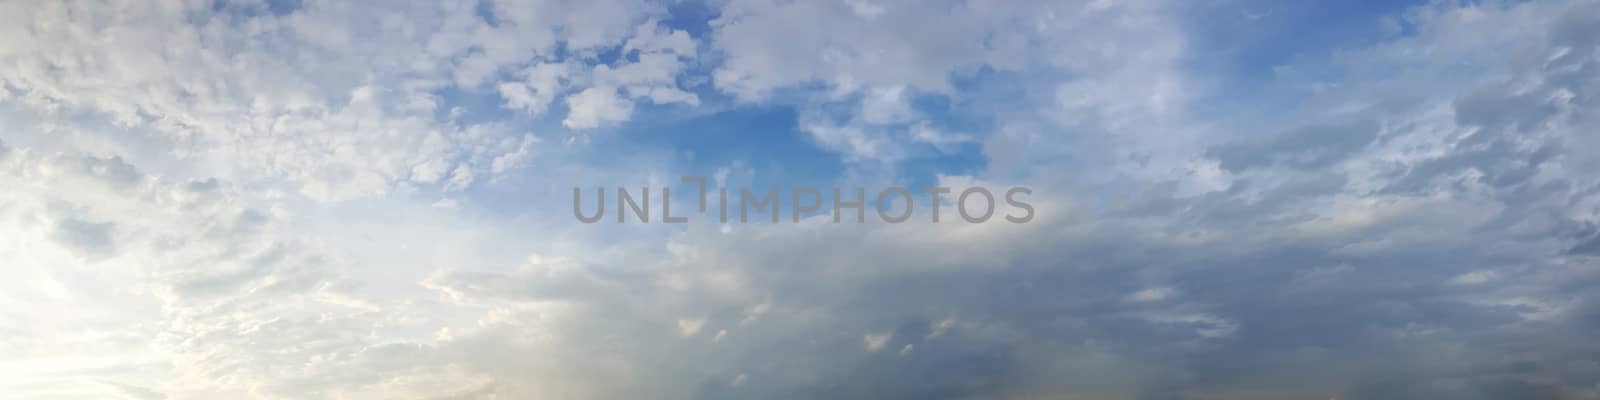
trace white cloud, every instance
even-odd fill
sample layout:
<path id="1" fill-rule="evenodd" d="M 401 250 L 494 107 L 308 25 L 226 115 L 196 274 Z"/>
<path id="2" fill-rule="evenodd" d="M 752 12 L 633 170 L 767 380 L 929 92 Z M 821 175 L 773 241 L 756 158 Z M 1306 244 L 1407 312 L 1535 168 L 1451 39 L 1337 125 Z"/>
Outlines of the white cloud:
<path id="1" fill-rule="evenodd" d="M 521 82 L 503 82 L 498 85 L 499 94 L 506 100 L 506 106 L 522 109 L 535 116 L 543 114 L 554 99 L 560 95 L 565 86 L 564 81 L 569 79 L 570 69 L 569 64 L 555 63 L 544 63 L 531 66 L 519 73 L 527 78 Z"/>
<path id="2" fill-rule="evenodd" d="M 1143 289 L 1130 294 L 1126 298 L 1127 301 L 1136 302 L 1152 302 L 1165 300 L 1176 295 L 1178 291 L 1169 287 L 1156 287 L 1154 288 Z"/>
<path id="3" fill-rule="evenodd" d="M 976 139 L 967 134 L 943 132 L 927 123 L 919 123 L 910 127 L 910 137 L 913 142 L 919 142 L 933 145 L 943 152 L 954 152 L 953 146 L 962 143 L 974 142 Z"/>
<path id="4" fill-rule="evenodd" d="M 888 342 L 892 338 L 892 334 L 882 333 L 876 334 L 867 334 L 862 337 L 863 344 L 866 350 L 870 352 L 875 352 L 882 349 Z"/>
<path id="5" fill-rule="evenodd" d="M 1486 283 L 1495 280 L 1499 278 L 1499 273 L 1491 270 L 1478 270 L 1459 275 L 1448 280 L 1448 283 L 1454 285 L 1476 285 Z"/>
<path id="6" fill-rule="evenodd" d="M 586 129 L 599 127 L 606 124 L 627 121 L 631 118 L 634 106 L 633 102 L 618 95 L 617 89 L 609 87 L 593 87 L 566 98 L 569 113 L 562 123 L 565 127 L 577 129 Z"/>
<path id="7" fill-rule="evenodd" d="M 875 124 L 890 124 L 907 122 L 916 117 L 916 112 L 912 109 L 904 87 L 893 87 L 868 90 L 862 102 L 861 117 L 864 122 Z"/>

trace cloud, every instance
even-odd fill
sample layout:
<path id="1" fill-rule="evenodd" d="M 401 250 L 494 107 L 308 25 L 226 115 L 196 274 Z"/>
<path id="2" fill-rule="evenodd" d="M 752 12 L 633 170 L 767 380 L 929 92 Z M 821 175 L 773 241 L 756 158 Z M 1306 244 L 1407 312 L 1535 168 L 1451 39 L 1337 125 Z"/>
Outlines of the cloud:
<path id="1" fill-rule="evenodd" d="M 730 2 L 723 6 L 719 17 L 713 21 L 712 46 L 726 54 L 727 60 L 713 73 L 717 87 L 742 99 L 756 100 L 780 88 L 813 82 L 839 86 L 838 88 L 905 86 L 927 91 L 950 92 L 949 77 L 954 73 L 971 72 L 983 66 L 1006 68 L 1015 64 L 1021 50 L 1012 48 L 1014 41 L 986 39 L 993 37 L 1004 39 L 1019 38 L 1025 34 L 1019 27 L 1004 23 L 1027 7 L 985 3 L 965 3 L 948 7 L 917 7 L 905 2 L 872 3 L 858 2 L 793 3 L 760 0 Z M 936 27 L 918 22 L 940 19 L 954 22 Z"/>
<path id="2" fill-rule="evenodd" d="M 111 232 L 114 227 L 111 223 L 96 223 L 68 218 L 56 221 L 54 239 L 61 245 L 72 248 L 77 253 L 93 257 L 103 256 L 114 253 L 114 244 L 111 238 Z"/>
<path id="3" fill-rule="evenodd" d="M 602 88 L 598 87 L 588 89 L 567 98 L 567 106 L 571 111 L 562 123 L 566 127 L 580 129 L 595 128 L 607 124 L 629 120 L 634 108 L 633 102 L 620 97 L 615 88 Z"/>
<path id="4" fill-rule="evenodd" d="M 0 391 L 30 398 L 654 398 L 687 399 L 754 398 L 1600 398 L 1593 343 L 1600 188 L 1595 132 L 1600 46 L 1594 2 L 1428 3 L 1369 18 L 1375 32 L 1331 50 L 1310 39 L 1270 43 L 1296 54 L 1214 48 L 1220 24 L 1258 35 L 1281 35 L 1266 24 L 1297 9 L 1196 24 L 1208 6 L 1161 2 L 740 2 L 706 4 L 544 1 L 397 3 L 382 10 L 337 3 L 11 2 L 0 11 L 0 75 L 0 260 L 6 260 L 0 302 Z M 656 185 L 733 164 L 750 171 L 715 182 L 732 187 L 776 176 L 846 186 L 1032 187 L 1033 223 L 965 224 L 948 216 L 941 222 L 833 224 L 827 214 L 783 224 L 580 224 L 570 220 L 565 187 Z M 717 124 L 751 109 L 774 109 L 782 145 L 815 146 L 841 173 L 712 138 L 660 129 L 683 118 Z M 1213 70 L 1211 56 L 1271 59 L 1270 73 Z"/>
<path id="5" fill-rule="evenodd" d="M 1238 172 L 1251 168 L 1269 166 L 1275 164 L 1304 169 L 1324 168 L 1343 159 L 1375 140 L 1380 128 L 1371 120 L 1339 125 L 1316 125 L 1302 128 L 1262 141 L 1232 143 L 1211 148 L 1207 153 L 1217 159 L 1224 170 Z"/>
<path id="6" fill-rule="evenodd" d="M 530 66 L 520 74 L 526 76 L 526 81 L 520 82 L 504 82 L 498 85 L 499 94 L 506 100 L 507 106 L 520 108 L 535 116 L 543 114 L 554 99 L 560 95 L 570 72 L 567 64 L 546 63 Z"/>
<path id="7" fill-rule="evenodd" d="M 492 85 L 512 106 L 538 116 L 573 84 L 587 83 L 590 78 L 565 69 L 554 49 L 559 44 L 573 52 L 630 44 L 644 52 L 693 56 L 693 45 L 685 47 L 686 35 L 656 31 L 654 22 L 641 26 L 657 9 L 623 2 L 588 3 L 562 8 L 554 2 L 491 2 L 494 24 L 480 16 L 473 1 L 396 5 L 391 12 L 375 13 L 347 5 L 307 2 L 285 12 L 266 13 L 210 8 L 192 2 L 164 2 L 152 7 L 124 7 L 117 1 L 75 1 L 58 3 L 7 5 L 16 40 L 0 48 L 0 57 L 10 61 L 0 75 L 19 103 L 58 116 L 98 115 L 151 137 L 113 137 L 108 140 L 125 143 L 143 140 L 170 142 L 184 161 L 226 165 L 224 177 L 265 185 L 286 185 L 308 197 L 326 201 L 372 196 L 433 183 L 434 174 L 424 173 L 417 182 L 408 178 L 418 165 L 494 176 L 491 164 L 503 154 L 518 151 L 516 136 L 526 134 L 496 122 L 466 122 L 438 117 L 448 89 L 473 90 L 508 73 L 510 78 Z M 576 103 L 610 107 L 598 111 L 581 108 L 571 120 L 584 126 L 627 119 L 622 100 L 596 103 L 592 93 Z M 660 102 L 696 102 L 669 79 L 637 91 Z M 676 61 L 636 68 L 672 76 Z M 640 84 L 632 80 L 604 85 Z"/>

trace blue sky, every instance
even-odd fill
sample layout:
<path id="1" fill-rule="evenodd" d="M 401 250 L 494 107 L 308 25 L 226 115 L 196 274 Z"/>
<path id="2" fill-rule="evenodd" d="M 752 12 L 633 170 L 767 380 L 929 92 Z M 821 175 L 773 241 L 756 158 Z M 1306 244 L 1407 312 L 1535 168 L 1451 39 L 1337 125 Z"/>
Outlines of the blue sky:
<path id="1" fill-rule="evenodd" d="M 1285 399 L 1600 399 L 1600 350 L 1589 336 L 1600 329 L 1600 136 L 1600 5 L 1592 0 L 1436 2 L 723 0 L 699 1 L 450 0 L 425 2 L 68 0 L 0 3 L 0 272 L 0 394 L 31 399 L 444 399 L 541 398 L 602 399 Z M 790 218 L 793 188 L 863 188 L 869 197 L 895 186 L 951 188 L 940 224 L 931 222 L 932 199 L 919 193 L 907 223 L 834 223 L 829 207 Z M 572 189 L 672 187 L 673 214 L 691 218 L 687 224 L 617 223 L 582 223 L 574 217 Z M 780 222 L 726 223 L 694 210 L 697 195 L 683 176 L 708 176 L 713 189 L 780 190 Z M 1034 219 L 967 223 L 953 214 L 958 192 L 1029 187 Z"/>

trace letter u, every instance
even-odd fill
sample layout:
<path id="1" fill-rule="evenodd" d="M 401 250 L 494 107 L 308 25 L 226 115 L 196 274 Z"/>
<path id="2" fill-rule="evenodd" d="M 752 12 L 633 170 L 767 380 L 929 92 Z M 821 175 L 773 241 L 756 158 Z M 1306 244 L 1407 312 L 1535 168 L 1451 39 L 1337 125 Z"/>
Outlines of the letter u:
<path id="1" fill-rule="evenodd" d="M 605 209 L 605 192 L 603 187 L 597 188 L 598 199 L 597 203 L 598 209 L 593 217 L 585 217 L 582 212 L 580 204 L 581 192 L 580 188 L 574 186 L 573 193 L 573 214 L 578 220 L 584 223 L 594 223 L 599 221 L 603 218 Z"/>

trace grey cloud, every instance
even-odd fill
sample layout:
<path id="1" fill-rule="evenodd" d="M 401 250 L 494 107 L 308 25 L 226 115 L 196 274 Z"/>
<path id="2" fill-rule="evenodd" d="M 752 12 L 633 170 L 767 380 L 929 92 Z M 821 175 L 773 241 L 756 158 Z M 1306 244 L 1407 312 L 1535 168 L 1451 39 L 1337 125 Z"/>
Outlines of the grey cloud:
<path id="1" fill-rule="evenodd" d="M 1584 238 L 1579 241 L 1579 243 L 1568 249 L 1566 253 L 1570 255 L 1593 255 L 1600 256 L 1600 234 L 1595 234 L 1590 237 Z"/>
<path id="2" fill-rule="evenodd" d="M 1559 113 L 1559 109 L 1540 98 L 1544 93 L 1513 93 L 1514 88 L 1505 86 L 1488 86 L 1457 97 L 1453 104 L 1457 123 L 1464 126 L 1476 126 L 1495 131 L 1506 128 L 1514 132 L 1525 132 L 1532 129 L 1536 129 L 1546 121 Z M 1478 134 L 1480 138 L 1496 137 L 1491 134 Z M 1474 143 L 1468 140 L 1467 144 Z"/>
<path id="3" fill-rule="evenodd" d="M 84 157 L 75 159 L 76 163 L 74 167 L 79 168 L 78 172 L 84 176 L 92 177 L 114 187 L 127 188 L 137 184 L 144 177 L 136 168 L 119 157 L 114 156 L 105 158 L 95 157 Z"/>
<path id="4" fill-rule="evenodd" d="M 113 236 L 115 225 L 108 222 L 91 222 L 68 217 L 57 220 L 53 237 L 59 243 L 74 250 L 80 254 L 91 259 L 98 259 L 113 255 L 117 252 Z"/>
<path id="5" fill-rule="evenodd" d="M 1600 61 L 1594 57 L 1600 42 L 1577 33 L 1588 29 L 1584 22 L 1593 19 L 1593 4 L 1576 4 L 1558 16 L 1534 54 L 1546 59 L 1546 63 L 1527 65 L 1513 63 L 1510 73 L 1515 79 L 1483 82 L 1456 97 L 1452 103 L 1456 123 L 1461 126 L 1475 128 L 1475 132 L 1455 144 L 1460 150 L 1415 164 L 1389 189 L 1397 191 L 1415 191 L 1434 179 L 1470 170 L 1484 174 L 1479 180 L 1496 187 L 1506 188 L 1527 181 L 1550 163 L 1566 164 L 1578 172 L 1593 165 L 1593 153 L 1581 151 L 1587 141 L 1583 132 L 1592 129 L 1594 95 L 1600 88 Z M 1578 180 L 1582 184 L 1593 184 L 1590 176 L 1557 177 Z M 1524 84 L 1522 80 L 1532 80 L 1533 84 Z"/>
<path id="6" fill-rule="evenodd" d="M 804 398 L 822 396 L 853 398 L 976 398 L 1015 395 L 1186 398 L 1194 397 L 1271 398 L 1362 394 L 1378 399 L 1441 396 L 1495 399 L 1495 387 L 1582 388 L 1583 381 L 1543 367 L 1506 372 L 1522 361 L 1502 361 L 1498 352 L 1456 353 L 1457 348 L 1522 347 L 1519 359 L 1561 364 L 1566 346 L 1592 347 L 1569 341 L 1546 343 L 1562 328 L 1528 323 L 1522 314 L 1541 311 L 1540 305 L 1484 306 L 1465 301 L 1478 293 L 1446 289 L 1443 282 L 1466 271 L 1511 263 L 1538 262 L 1540 254 L 1499 254 L 1474 242 L 1492 239 L 1446 209 L 1410 220 L 1394 220 L 1341 237 L 1305 237 L 1280 224 L 1259 224 L 1237 218 L 1182 217 L 1149 227 L 1141 221 L 1187 208 L 1196 213 L 1269 218 L 1267 210 L 1299 207 L 1322 198 L 1319 194 L 1263 203 L 1256 213 L 1193 207 L 1207 200 L 1151 191 L 1148 196 L 1169 200 L 1163 212 L 1078 220 L 1035 231 L 1025 243 L 928 247 L 919 257 L 958 259 L 960 254 L 987 254 L 993 262 L 918 268 L 884 238 L 836 227 L 821 235 L 760 227 L 732 237 L 704 231 L 678 239 L 678 244 L 719 258 L 644 269 L 704 278 L 740 276 L 740 294 L 729 298 L 706 285 L 671 291 L 612 291 L 590 297 L 634 297 L 650 303 L 592 309 L 596 319 L 668 331 L 678 316 L 710 315 L 697 335 L 674 340 L 669 333 L 638 333 L 629 340 L 681 348 L 677 350 L 629 348 L 628 359 L 698 360 L 693 398 Z M 1179 289 L 1177 299 L 1157 304 L 1129 304 L 1122 299 L 1154 279 Z M 1341 253 L 1370 234 L 1397 240 L 1389 251 L 1364 256 Z M 1219 239 L 1191 239 L 1150 229 L 1182 229 L 1189 226 L 1215 230 Z M 1101 354 L 1080 365 L 1050 365 L 1037 358 L 1067 358 L 1086 353 Z M 830 260 L 809 249 L 854 248 L 851 259 Z M 1098 380 L 1049 375 L 1081 368 L 1108 375 Z M 887 335 L 876 352 L 862 345 L 862 335 Z M 754 304 L 771 302 L 770 310 L 751 320 L 748 313 Z M 1424 225 L 1430 236 L 1410 237 L 1396 233 Z M 673 345 L 673 340 L 704 341 L 716 338 L 715 345 Z M 1319 274 L 1343 283 L 1319 286 L 1310 278 Z M 556 283 L 534 275 L 523 275 L 526 284 Z M 788 252 L 817 254 L 799 265 Z M 539 293 L 520 284 L 499 286 L 524 293 Z M 623 281 L 659 281 L 649 275 L 635 275 Z M 1087 215 L 1116 215 L 1080 208 Z M 933 332 L 947 319 L 956 323 Z"/>
<path id="7" fill-rule="evenodd" d="M 1373 142 L 1378 137 L 1379 127 L 1375 121 L 1365 120 L 1352 122 L 1312 125 L 1293 130 L 1264 140 L 1242 141 L 1214 147 L 1207 151 L 1207 155 L 1219 161 L 1223 169 L 1235 172 L 1278 165 L 1302 169 L 1313 169 L 1325 167 L 1343 159 Z"/>

